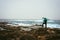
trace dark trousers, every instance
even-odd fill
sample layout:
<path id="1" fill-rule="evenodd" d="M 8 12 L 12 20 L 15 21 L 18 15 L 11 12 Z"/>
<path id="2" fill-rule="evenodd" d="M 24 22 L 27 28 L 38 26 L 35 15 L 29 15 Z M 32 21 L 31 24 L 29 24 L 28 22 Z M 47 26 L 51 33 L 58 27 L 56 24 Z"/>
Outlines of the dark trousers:
<path id="1" fill-rule="evenodd" d="M 47 23 L 43 23 L 42 26 L 43 27 L 47 28 Z"/>

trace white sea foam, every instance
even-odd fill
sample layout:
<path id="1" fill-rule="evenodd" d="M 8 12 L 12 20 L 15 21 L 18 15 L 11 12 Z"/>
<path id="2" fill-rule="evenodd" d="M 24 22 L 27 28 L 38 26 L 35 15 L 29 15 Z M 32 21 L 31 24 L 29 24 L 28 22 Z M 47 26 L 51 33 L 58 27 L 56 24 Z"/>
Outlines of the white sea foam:
<path id="1" fill-rule="evenodd" d="M 31 24 L 19 23 L 14 23 L 19 25 L 22 26 L 33 26 Z"/>
<path id="2" fill-rule="evenodd" d="M 18 26 L 18 25 L 21 26 L 32 26 L 34 24 L 41 24 L 42 21 L 43 23 L 43 19 L 39 20 L 41 19 L 37 20 L 15 20 L 13 23 L 13 20 L 11 25 Z M 48 20 L 48 22 L 51 22 L 47 24 L 47 27 L 54 28 L 60 28 L 60 25 L 59 24 L 55 24 L 55 21 L 53 20 Z M 17 23 L 18 22 L 20 23 Z M 23 23 L 22 24 L 22 22 L 23 22 Z M 31 22 L 32 22 L 32 23 L 31 24 Z M 33 22 L 34 22 L 34 23 L 33 24 Z"/>
<path id="3" fill-rule="evenodd" d="M 8 24 L 6 25 L 17 26 L 33 26 L 31 24 L 19 23 L 15 23 L 13 24 Z"/>
<path id="4" fill-rule="evenodd" d="M 6 25 L 18 26 L 26 26 L 29 27 L 34 25 L 32 24 L 28 24 L 20 23 L 17 23 L 13 24 L 8 24 Z M 47 27 L 54 28 L 60 28 L 60 25 L 58 24 L 47 24 Z"/>
<path id="5" fill-rule="evenodd" d="M 60 25 L 58 24 L 47 24 L 47 27 L 54 28 L 60 28 Z"/>

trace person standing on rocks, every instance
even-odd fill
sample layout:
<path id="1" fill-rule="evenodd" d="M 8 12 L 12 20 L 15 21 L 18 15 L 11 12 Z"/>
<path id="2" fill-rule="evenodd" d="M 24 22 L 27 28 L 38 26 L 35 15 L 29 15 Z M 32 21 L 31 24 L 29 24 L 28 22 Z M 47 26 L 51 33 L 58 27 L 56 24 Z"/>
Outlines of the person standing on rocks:
<path id="1" fill-rule="evenodd" d="M 43 27 L 47 28 L 47 18 L 44 18 L 43 16 L 43 25 L 42 23 Z"/>

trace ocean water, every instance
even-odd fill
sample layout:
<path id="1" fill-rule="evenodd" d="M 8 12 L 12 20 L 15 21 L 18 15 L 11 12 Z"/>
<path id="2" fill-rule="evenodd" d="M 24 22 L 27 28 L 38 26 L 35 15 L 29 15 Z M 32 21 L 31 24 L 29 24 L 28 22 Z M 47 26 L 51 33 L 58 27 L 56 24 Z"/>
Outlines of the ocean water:
<path id="1" fill-rule="evenodd" d="M 12 25 L 17 24 L 23 26 L 30 26 L 36 24 L 42 24 L 43 23 L 43 19 L 38 19 L 34 20 L 30 19 L 32 20 L 24 20 L 12 19 L 0 19 L 0 22 L 8 22 L 10 24 L 14 24 Z M 54 28 L 60 28 L 60 20 L 48 20 L 47 27 Z"/>

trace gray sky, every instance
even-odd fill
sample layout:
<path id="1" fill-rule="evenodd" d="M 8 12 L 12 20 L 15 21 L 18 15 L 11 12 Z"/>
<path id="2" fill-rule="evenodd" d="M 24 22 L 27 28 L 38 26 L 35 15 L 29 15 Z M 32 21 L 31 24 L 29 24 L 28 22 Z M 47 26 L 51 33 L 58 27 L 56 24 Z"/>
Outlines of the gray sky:
<path id="1" fill-rule="evenodd" d="M 56 19 L 60 20 L 60 0 L 0 0 L 0 19 L 40 19 L 42 17 L 46 17 L 50 19 Z"/>

